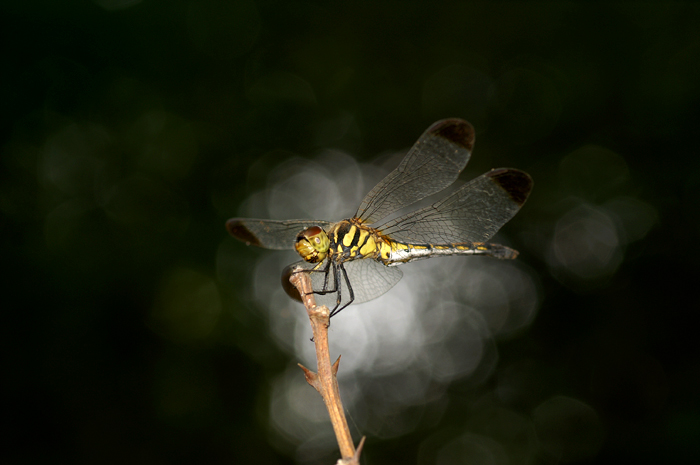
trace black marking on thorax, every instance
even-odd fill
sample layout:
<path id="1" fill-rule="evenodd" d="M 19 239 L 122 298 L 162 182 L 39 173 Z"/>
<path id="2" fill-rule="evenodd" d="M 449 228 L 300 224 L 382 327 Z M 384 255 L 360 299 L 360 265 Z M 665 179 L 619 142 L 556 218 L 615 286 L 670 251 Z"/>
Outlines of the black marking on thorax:
<path id="1" fill-rule="evenodd" d="M 336 260 L 340 259 L 342 261 L 351 258 L 359 258 L 359 249 L 366 244 L 371 234 L 365 234 L 362 243 L 360 242 L 362 227 L 356 222 L 352 220 L 344 220 L 338 224 L 338 225 L 331 237 L 331 244 L 330 249 L 336 256 Z M 344 240 L 351 231 L 352 230 L 353 234 L 350 245 L 345 247 Z M 339 246 L 342 251 L 342 255 L 338 253 Z M 356 253 L 355 256 L 351 257 L 352 252 Z"/>
<path id="2" fill-rule="evenodd" d="M 331 248 L 337 250 L 338 245 L 342 246 L 344 236 L 348 233 L 352 225 L 346 220 L 342 220 L 334 229 L 333 233 L 330 238 L 331 244 Z"/>

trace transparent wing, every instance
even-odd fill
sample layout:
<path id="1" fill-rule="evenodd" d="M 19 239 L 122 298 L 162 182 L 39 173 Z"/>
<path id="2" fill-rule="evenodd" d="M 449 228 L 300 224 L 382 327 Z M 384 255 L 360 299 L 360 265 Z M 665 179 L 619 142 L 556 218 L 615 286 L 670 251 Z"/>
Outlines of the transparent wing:
<path id="1" fill-rule="evenodd" d="M 396 267 L 388 267 L 372 259 L 361 259 L 344 263 L 344 266 L 351 284 L 353 288 L 355 299 L 354 303 L 363 303 L 374 299 L 382 295 L 388 291 L 399 282 L 403 275 L 402 271 Z"/>
<path id="2" fill-rule="evenodd" d="M 533 182 L 528 174 L 516 169 L 495 169 L 471 181 L 449 196 L 431 205 L 390 221 L 379 227 L 382 233 L 398 241 L 413 243 L 445 244 L 467 242 L 484 242 L 491 238 L 501 227 L 515 215 L 525 202 L 532 188 Z"/>
<path id="3" fill-rule="evenodd" d="M 299 232 L 308 227 L 315 226 L 319 226 L 327 231 L 332 224 L 331 222 L 315 220 L 271 220 L 239 218 L 231 218 L 226 223 L 227 229 L 232 236 L 246 243 L 269 249 L 293 249 L 296 238 Z"/>
<path id="4" fill-rule="evenodd" d="M 436 122 L 424 132 L 395 170 L 390 173 L 365 196 L 355 216 L 370 224 L 375 222 L 398 210 L 444 189 L 453 183 L 469 160 L 474 141 L 474 129 L 468 122 L 458 119 L 447 119 Z"/>
<path id="5" fill-rule="evenodd" d="M 374 299 L 384 294 L 400 281 L 404 273 L 396 267 L 388 267 L 372 259 L 360 259 L 343 263 L 354 293 L 354 304 L 363 303 Z M 325 294 L 319 294 L 315 295 L 317 305 L 325 305 L 332 310 L 337 304 L 337 294 L 333 292 Z M 313 288 L 316 292 L 324 290 L 325 280 L 325 274 L 321 271 L 315 271 L 310 273 Z M 340 278 L 341 306 L 349 302 L 350 294 L 344 279 L 341 274 Z M 332 267 L 330 270 L 326 289 L 335 289 L 335 284 Z M 315 265 L 302 261 L 296 264 L 305 269 L 312 269 Z M 319 270 L 324 270 L 325 261 Z M 340 268 L 337 269 L 341 273 Z"/>

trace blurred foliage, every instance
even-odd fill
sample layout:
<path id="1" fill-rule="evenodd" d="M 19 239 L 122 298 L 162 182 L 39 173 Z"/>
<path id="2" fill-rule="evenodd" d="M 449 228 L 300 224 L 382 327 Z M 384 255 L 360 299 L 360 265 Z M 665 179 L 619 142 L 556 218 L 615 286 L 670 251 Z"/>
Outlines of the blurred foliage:
<path id="1" fill-rule="evenodd" d="M 506 229 L 523 265 L 536 277 L 542 304 L 529 329 L 497 338 L 498 362 L 494 372 L 452 380 L 431 405 L 386 413 L 386 419 L 410 426 L 394 430 L 376 424 L 365 450 L 368 463 L 604 463 L 628 459 L 638 463 L 698 462 L 700 415 L 696 398 L 700 385 L 692 295 L 697 279 L 700 169 L 695 132 L 700 114 L 700 9 L 695 3 L 391 2 L 329 5 L 312 2 L 97 0 L 54 1 L 3 2 L 0 8 L 0 158 L 0 226 L 2 230 L 4 361 L 6 463 L 333 463 L 336 454 L 314 451 L 315 436 L 301 444 L 275 426 L 275 400 L 298 393 L 319 403 L 312 390 L 284 389 L 296 360 L 273 333 L 290 315 L 262 312 L 249 287 L 255 259 L 270 252 L 248 249 L 225 236 L 224 220 L 255 206 L 256 193 L 275 184 L 274 169 L 296 156 L 311 158 L 328 148 L 345 151 L 365 162 L 408 146 L 435 120 L 456 115 L 474 123 L 478 133 L 476 152 L 467 171 L 475 175 L 501 165 L 527 170 L 535 180 L 534 195 Z"/>

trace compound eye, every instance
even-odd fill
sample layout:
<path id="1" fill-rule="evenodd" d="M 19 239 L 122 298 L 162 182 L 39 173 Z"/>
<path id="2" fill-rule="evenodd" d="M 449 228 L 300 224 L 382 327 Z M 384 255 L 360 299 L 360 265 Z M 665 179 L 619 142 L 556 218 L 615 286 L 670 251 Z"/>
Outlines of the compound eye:
<path id="1" fill-rule="evenodd" d="M 304 240 L 311 241 L 314 236 L 318 236 L 322 230 L 319 226 L 312 226 L 314 227 L 307 228 L 303 230 L 297 235 L 296 240 L 296 244 Z"/>
<path id="2" fill-rule="evenodd" d="M 323 229 L 318 226 L 313 226 L 308 228 L 307 228 L 299 233 L 296 240 L 297 244 L 304 240 L 308 241 L 312 247 L 318 250 L 324 250 L 325 245 L 328 241 L 327 236 Z"/>
<path id="3" fill-rule="evenodd" d="M 312 226 L 302 231 L 299 235 L 300 237 L 302 236 L 307 239 L 310 239 L 316 237 L 318 243 L 320 240 L 318 236 L 323 233 L 323 229 L 318 226 Z"/>

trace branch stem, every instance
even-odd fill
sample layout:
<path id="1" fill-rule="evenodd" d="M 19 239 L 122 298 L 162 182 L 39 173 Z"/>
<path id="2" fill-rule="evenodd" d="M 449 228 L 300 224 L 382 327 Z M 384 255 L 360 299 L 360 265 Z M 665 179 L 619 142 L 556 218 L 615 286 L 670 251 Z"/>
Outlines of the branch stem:
<path id="1" fill-rule="evenodd" d="M 297 267 L 291 275 L 290 282 L 298 289 L 310 320 L 317 357 L 317 374 L 299 364 L 304 371 L 307 382 L 317 390 L 321 395 L 327 408 L 340 449 L 343 464 L 350 464 L 359 463 L 359 455 L 355 449 L 344 412 L 340 395 L 336 376 L 340 359 L 340 356 L 333 365 L 331 361 L 328 340 L 328 329 L 330 318 L 330 310 L 325 306 L 317 306 L 308 274 Z"/>

